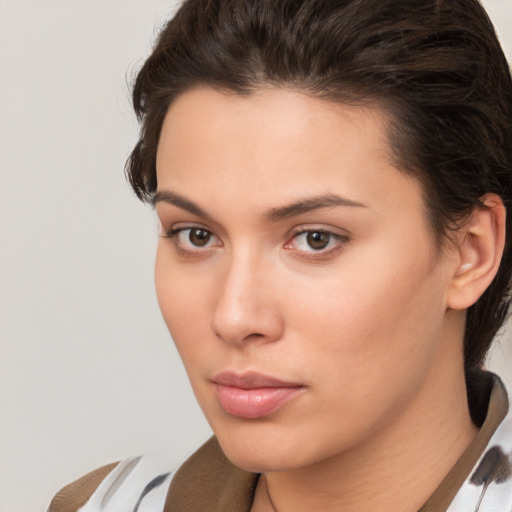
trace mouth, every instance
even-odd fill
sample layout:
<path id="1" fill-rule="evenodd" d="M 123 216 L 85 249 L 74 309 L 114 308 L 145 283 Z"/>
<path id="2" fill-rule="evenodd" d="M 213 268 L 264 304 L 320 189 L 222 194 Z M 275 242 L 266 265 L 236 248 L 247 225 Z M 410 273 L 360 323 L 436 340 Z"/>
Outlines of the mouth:
<path id="1" fill-rule="evenodd" d="M 286 382 L 275 378 L 254 372 L 239 374 L 232 372 L 221 372 L 212 379 L 219 402 L 223 409 L 229 414 L 236 417 L 246 419 L 256 419 L 266 417 L 278 410 L 304 390 L 306 386 L 296 383 Z"/>

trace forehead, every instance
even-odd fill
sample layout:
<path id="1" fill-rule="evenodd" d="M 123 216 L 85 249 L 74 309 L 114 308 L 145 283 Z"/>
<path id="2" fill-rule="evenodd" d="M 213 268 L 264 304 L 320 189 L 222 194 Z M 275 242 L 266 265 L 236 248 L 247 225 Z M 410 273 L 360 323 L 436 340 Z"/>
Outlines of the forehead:
<path id="1" fill-rule="evenodd" d="M 264 138 L 273 139 L 275 143 L 284 142 L 284 138 L 288 137 L 288 143 L 298 142 L 305 136 L 310 136 L 306 131 L 319 130 L 319 134 L 328 142 L 328 128 L 343 123 L 346 131 L 350 124 L 353 129 L 362 128 L 367 135 L 365 142 L 371 141 L 375 149 L 388 153 L 387 134 L 388 115 L 385 109 L 370 103 L 360 106 L 353 106 L 317 98 L 299 91 L 275 87 L 260 89 L 250 94 L 245 95 L 213 89 L 208 87 L 200 87 L 182 93 L 171 104 L 165 117 L 162 129 L 163 136 L 170 135 L 164 143 L 172 143 L 171 137 L 188 135 L 211 138 L 215 133 L 241 133 L 251 129 L 253 144 Z M 158 150 L 160 154 L 165 149 L 161 143 Z"/>
<path id="2" fill-rule="evenodd" d="M 381 210 L 404 201 L 400 194 L 409 194 L 408 200 L 414 199 L 419 207 L 423 207 L 419 182 L 395 168 L 387 136 L 388 117 L 385 111 L 376 107 L 356 107 L 326 101 L 294 91 L 270 88 L 245 96 L 221 92 L 210 88 L 200 88 L 183 93 L 170 107 L 163 123 L 157 155 L 157 174 L 158 190 L 170 189 L 187 196 L 192 195 L 201 201 L 230 197 L 238 198 L 240 204 L 259 202 L 262 208 L 270 208 L 302 198 L 306 194 L 320 195 L 332 192 Z M 408 188 L 414 189 L 414 195 L 409 193 Z"/>

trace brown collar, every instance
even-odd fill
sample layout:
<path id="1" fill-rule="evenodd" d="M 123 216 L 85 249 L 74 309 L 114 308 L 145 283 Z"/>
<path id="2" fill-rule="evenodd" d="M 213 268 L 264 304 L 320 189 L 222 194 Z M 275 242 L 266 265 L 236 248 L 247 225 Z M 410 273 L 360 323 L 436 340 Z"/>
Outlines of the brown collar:
<path id="1" fill-rule="evenodd" d="M 509 405 L 506 391 L 502 382 L 497 376 L 489 373 L 480 374 L 492 379 L 492 387 L 488 404 L 487 414 L 479 432 L 473 441 L 462 455 L 458 461 L 424 505 L 418 512 L 441 512 L 446 510 L 455 497 L 459 489 L 466 480 L 477 463 L 480 457 L 486 448 L 495 432 L 507 414 Z M 473 417 L 478 416 L 474 412 Z M 485 390 L 481 391 L 485 394 Z"/>
<path id="2" fill-rule="evenodd" d="M 164 512 L 250 512 L 259 475 L 243 471 L 232 464 L 224 455 L 215 437 L 212 437 L 182 465 L 173 478 L 165 504 Z M 508 401 L 504 387 L 498 377 L 492 375 L 492 385 L 486 418 L 478 435 L 426 503 L 418 512 L 441 512 L 445 511 L 479 459 L 497 428 L 506 416 L 508 409 Z"/>
<path id="3" fill-rule="evenodd" d="M 255 488 L 259 475 L 243 471 L 234 465 L 226 458 L 219 445 L 216 438 L 212 437 L 183 464 L 173 477 L 164 508 L 164 512 L 249 512 L 253 501 Z"/>

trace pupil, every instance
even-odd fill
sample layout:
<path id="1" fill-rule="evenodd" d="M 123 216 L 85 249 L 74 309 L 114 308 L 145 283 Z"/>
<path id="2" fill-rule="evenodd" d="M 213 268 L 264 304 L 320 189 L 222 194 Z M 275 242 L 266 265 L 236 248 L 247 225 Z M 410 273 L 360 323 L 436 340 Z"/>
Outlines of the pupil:
<path id="1" fill-rule="evenodd" d="M 324 249 L 328 245 L 330 238 L 330 234 L 322 232 L 310 232 L 307 236 L 307 242 L 310 247 L 317 250 Z"/>
<path id="2" fill-rule="evenodd" d="M 205 246 L 209 242 L 211 235 L 208 231 L 201 229 L 192 229 L 189 236 L 189 239 L 192 244 L 196 246 Z"/>

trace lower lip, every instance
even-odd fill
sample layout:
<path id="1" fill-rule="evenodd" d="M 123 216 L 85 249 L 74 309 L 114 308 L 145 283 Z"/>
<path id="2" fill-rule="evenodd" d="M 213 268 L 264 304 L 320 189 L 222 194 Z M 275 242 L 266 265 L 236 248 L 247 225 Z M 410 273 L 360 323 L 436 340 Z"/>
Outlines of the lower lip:
<path id="1" fill-rule="evenodd" d="M 236 417 L 248 419 L 255 419 L 267 416 L 278 410 L 299 393 L 304 388 L 300 387 L 277 387 L 246 389 L 216 384 L 215 388 L 220 403 L 226 412 Z"/>

